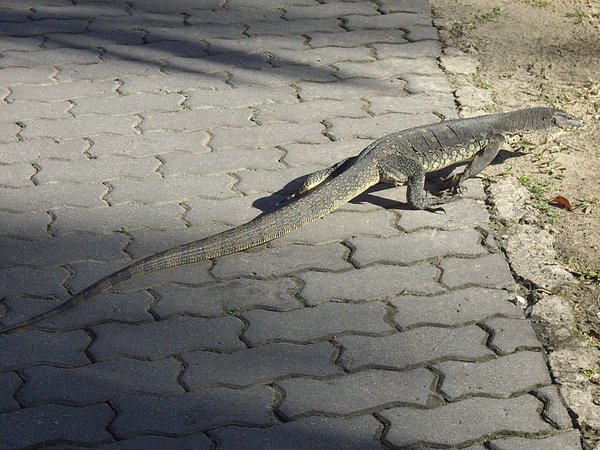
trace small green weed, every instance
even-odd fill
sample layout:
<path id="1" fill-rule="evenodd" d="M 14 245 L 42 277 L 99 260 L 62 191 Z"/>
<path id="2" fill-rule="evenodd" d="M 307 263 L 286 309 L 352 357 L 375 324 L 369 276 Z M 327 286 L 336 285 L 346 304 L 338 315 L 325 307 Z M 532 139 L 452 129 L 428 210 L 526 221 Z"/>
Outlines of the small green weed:
<path id="1" fill-rule="evenodd" d="M 551 181 L 542 182 L 533 180 L 526 176 L 519 177 L 519 182 L 531 193 L 535 208 L 546 216 L 548 223 L 555 224 L 561 213 L 555 208 L 549 205 L 545 195 L 554 188 L 554 183 Z"/>
<path id="2" fill-rule="evenodd" d="M 596 206 L 600 204 L 600 197 L 596 196 L 591 197 L 593 198 L 587 199 L 580 199 L 574 206 L 575 208 L 580 209 L 585 214 L 590 214 L 592 210 Z"/>
<path id="3" fill-rule="evenodd" d="M 496 21 L 502 14 L 503 12 L 503 8 L 499 7 L 494 7 L 490 12 L 477 16 L 476 15 L 477 20 L 481 23 L 487 23 Z"/>
<path id="4" fill-rule="evenodd" d="M 548 6 L 552 3 L 552 0 L 530 0 L 529 3 L 540 8 L 542 8 Z"/>

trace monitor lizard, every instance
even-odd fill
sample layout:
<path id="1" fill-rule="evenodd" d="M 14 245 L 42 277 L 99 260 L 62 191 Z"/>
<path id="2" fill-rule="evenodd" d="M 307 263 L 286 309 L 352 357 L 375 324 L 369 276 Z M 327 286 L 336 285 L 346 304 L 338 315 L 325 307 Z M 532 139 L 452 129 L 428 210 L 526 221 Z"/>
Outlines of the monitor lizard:
<path id="1" fill-rule="evenodd" d="M 0 329 L 0 334 L 23 328 L 57 315 L 126 280 L 164 268 L 205 260 L 237 252 L 271 241 L 331 212 L 377 183 L 407 184 L 407 201 L 413 208 L 437 212 L 437 203 L 426 198 L 424 187 L 426 174 L 460 162 L 470 161 L 465 170 L 451 181 L 454 192 L 459 192 L 464 181 L 480 172 L 491 163 L 504 143 L 513 137 L 527 136 L 530 141 L 542 142 L 567 129 L 582 128 L 583 122 L 558 109 L 537 107 L 470 118 L 451 120 L 407 129 L 387 135 L 370 144 L 358 155 L 307 176 L 296 200 L 272 212 L 260 216 L 242 225 L 209 237 L 169 249 L 142 259 L 105 277 L 74 295 L 53 309 L 16 324 Z"/>

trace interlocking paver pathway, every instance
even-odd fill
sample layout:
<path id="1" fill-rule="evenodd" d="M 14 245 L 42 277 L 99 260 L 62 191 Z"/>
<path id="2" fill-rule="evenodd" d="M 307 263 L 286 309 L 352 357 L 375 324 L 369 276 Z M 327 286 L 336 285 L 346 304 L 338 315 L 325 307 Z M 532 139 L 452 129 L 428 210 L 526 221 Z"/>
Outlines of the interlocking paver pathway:
<path id="1" fill-rule="evenodd" d="M 448 204 L 445 215 L 404 209 L 405 189 L 372 190 L 323 219 L 270 244 L 235 255 L 155 273 L 127 283 L 43 324 L 0 337 L 0 448 L 294 449 L 447 448 L 576 449 L 580 440 L 546 368 L 543 350 L 521 310 L 511 302 L 516 286 L 505 259 L 484 231 L 488 217 L 479 180 L 470 180 L 467 198 Z M 0 297 L 0 319 L 5 325 L 33 316 L 135 258 L 236 226 L 275 206 L 297 185 L 299 176 L 356 153 L 374 139 L 393 131 L 457 116 L 452 90 L 438 64 L 441 49 L 426 0 L 338 1 L 294 0 L 255 0 L 9 1 L 0 1 Z"/>

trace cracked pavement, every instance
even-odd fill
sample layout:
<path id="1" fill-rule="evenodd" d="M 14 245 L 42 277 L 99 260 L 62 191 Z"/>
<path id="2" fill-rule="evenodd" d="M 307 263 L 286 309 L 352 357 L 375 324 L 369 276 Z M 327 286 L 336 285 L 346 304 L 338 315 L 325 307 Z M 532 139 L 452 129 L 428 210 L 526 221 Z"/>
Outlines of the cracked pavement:
<path id="1" fill-rule="evenodd" d="M 481 181 L 470 180 L 465 198 L 446 205 L 446 215 L 404 209 L 406 189 L 372 189 L 334 213 L 270 244 L 210 261 L 165 270 L 136 279 L 37 326 L 0 337 L 0 448 L 342 449 L 399 448 L 577 449 L 580 440 L 548 371 L 542 346 L 514 300 L 516 285 L 506 260 L 487 231 L 488 215 Z M 273 208 L 299 185 L 300 176 L 357 153 L 372 140 L 400 129 L 457 117 L 454 94 L 437 62 L 442 51 L 426 0 L 335 2 L 308 0 L 42 1 L 0 2 L 0 299 L 0 320 L 7 325 L 36 315 L 136 258 L 231 228 Z"/>

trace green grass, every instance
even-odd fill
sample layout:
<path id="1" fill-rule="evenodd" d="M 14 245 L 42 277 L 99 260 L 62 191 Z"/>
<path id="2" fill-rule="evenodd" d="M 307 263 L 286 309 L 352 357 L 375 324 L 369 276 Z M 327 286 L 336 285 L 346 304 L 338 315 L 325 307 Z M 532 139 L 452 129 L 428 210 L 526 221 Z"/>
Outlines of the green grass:
<path id="1" fill-rule="evenodd" d="M 499 7 L 494 7 L 490 12 L 477 16 L 476 16 L 479 22 L 482 23 L 487 23 L 496 21 L 503 13 L 503 8 Z"/>
<path id="2" fill-rule="evenodd" d="M 548 200 L 546 198 L 546 194 L 552 190 L 555 186 L 553 181 L 536 181 L 524 175 L 518 178 L 519 182 L 532 194 L 532 198 L 534 202 L 534 207 L 544 215 L 549 223 L 555 224 L 561 213 L 555 208 L 548 204 Z"/>

